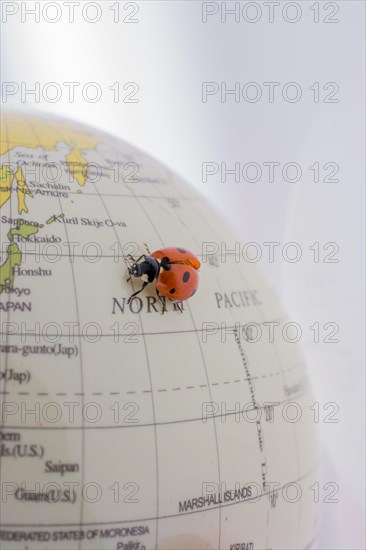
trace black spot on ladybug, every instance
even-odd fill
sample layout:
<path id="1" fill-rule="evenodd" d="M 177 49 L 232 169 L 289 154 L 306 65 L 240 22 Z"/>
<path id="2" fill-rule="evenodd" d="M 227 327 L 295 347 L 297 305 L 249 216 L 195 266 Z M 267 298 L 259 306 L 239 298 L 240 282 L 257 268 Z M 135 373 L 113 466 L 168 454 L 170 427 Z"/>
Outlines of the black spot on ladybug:
<path id="1" fill-rule="evenodd" d="M 173 288 L 169 291 L 171 293 L 169 294 L 174 294 L 176 290 L 177 289 Z"/>
<path id="2" fill-rule="evenodd" d="M 191 297 L 196 293 L 197 289 L 198 288 L 194 289 L 191 295 Z"/>
<path id="3" fill-rule="evenodd" d="M 190 277 L 190 274 L 187 270 L 183 275 L 182 279 L 184 283 L 188 282 L 188 281 Z"/>
<path id="4" fill-rule="evenodd" d="M 185 254 L 186 252 L 186 250 L 181 248 L 177 248 L 177 249 L 180 253 Z"/>

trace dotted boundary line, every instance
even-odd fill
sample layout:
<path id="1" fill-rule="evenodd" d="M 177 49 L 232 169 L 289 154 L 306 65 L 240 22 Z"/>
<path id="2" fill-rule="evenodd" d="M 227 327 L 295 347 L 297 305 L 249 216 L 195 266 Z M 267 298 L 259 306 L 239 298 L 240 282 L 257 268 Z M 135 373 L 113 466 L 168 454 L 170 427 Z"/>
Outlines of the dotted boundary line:
<path id="1" fill-rule="evenodd" d="M 304 363 L 300 363 L 287 369 L 258 376 L 253 376 L 249 378 L 236 379 L 232 380 L 227 380 L 220 382 L 213 382 L 209 385 L 214 386 L 225 385 L 258 380 L 280 375 L 285 372 L 289 372 L 300 367 Z M 122 393 L 129 394 L 136 394 L 140 393 L 144 394 L 148 393 L 152 393 L 152 390 L 130 390 L 123 392 L 114 391 L 112 392 L 90 392 L 90 395 L 94 396 L 113 395 L 121 395 Z M 186 390 L 207 388 L 209 384 L 200 384 L 198 385 L 183 386 L 168 388 L 158 388 L 157 392 L 177 391 Z M 86 392 L 76 392 L 72 393 L 60 392 L 53 394 L 46 392 L 38 392 L 34 394 L 40 397 L 53 395 L 58 396 L 66 396 L 70 395 L 77 396 L 82 396 L 87 395 Z M 4 391 L 6 392 L 0 392 L 0 395 L 11 395 L 15 393 L 20 396 L 28 396 L 32 393 L 30 392 L 21 391 L 15 392 Z"/>

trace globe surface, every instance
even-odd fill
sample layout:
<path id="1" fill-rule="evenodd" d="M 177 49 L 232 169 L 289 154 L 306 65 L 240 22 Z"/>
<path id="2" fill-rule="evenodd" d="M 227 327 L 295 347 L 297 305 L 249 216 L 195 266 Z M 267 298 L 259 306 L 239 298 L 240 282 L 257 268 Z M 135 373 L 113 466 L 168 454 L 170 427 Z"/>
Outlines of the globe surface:
<path id="1" fill-rule="evenodd" d="M 203 197 L 158 162 L 124 142 L 79 124 L 41 114 L 10 112 L 2 116 L 0 213 L 1 221 L 0 295 L 1 331 L 1 406 L 0 457 L 2 498 L 0 522 L 1 548 L 95 548 L 136 549 L 227 548 L 246 550 L 261 548 L 309 548 L 318 530 L 318 505 L 314 500 L 314 485 L 319 482 L 316 436 L 311 408 L 313 400 L 301 352 L 286 324 L 286 316 L 272 289 L 262 280 L 254 261 L 244 261 L 239 238 Z M 151 251 L 168 246 L 186 247 L 201 259 L 200 284 L 197 294 L 182 305 L 182 313 L 169 301 L 163 314 L 153 283 L 127 305 L 127 298 L 142 285 L 140 279 L 126 280 L 129 253 L 136 257 L 146 252 L 145 242 Z"/>

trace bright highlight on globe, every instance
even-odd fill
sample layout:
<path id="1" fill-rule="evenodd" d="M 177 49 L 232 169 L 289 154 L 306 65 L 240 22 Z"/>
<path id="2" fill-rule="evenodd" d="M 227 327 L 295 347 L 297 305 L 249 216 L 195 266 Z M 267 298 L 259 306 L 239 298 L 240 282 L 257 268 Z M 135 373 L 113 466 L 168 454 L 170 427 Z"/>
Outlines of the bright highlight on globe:
<path id="1" fill-rule="evenodd" d="M 0 285 L 1 343 L 0 395 L 1 401 L 0 454 L 1 501 L 0 548 L 31 549 L 222 549 L 238 550 L 310 548 L 319 530 L 319 505 L 313 495 L 319 484 L 317 437 L 314 419 L 314 400 L 297 336 L 272 287 L 262 277 L 255 262 L 238 261 L 237 242 L 243 241 L 204 197 L 165 166 L 129 144 L 81 124 L 29 111 L 3 112 L 1 123 L 0 209 L 1 229 Z M 199 290 L 187 300 L 173 300 L 157 294 L 156 284 L 150 284 L 129 301 L 129 297 L 141 288 L 144 279 L 128 278 L 129 258 L 146 254 L 145 243 L 154 251 L 176 246 L 190 251 L 200 261 Z"/>

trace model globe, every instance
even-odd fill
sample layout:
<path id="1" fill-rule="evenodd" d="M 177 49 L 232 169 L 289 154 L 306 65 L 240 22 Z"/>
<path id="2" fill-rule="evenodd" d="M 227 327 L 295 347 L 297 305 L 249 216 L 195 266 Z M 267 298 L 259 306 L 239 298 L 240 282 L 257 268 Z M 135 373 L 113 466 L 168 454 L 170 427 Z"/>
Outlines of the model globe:
<path id="1" fill-rule="evenodd" d="M 244 251 L 245 236 L 237 236 L 205 198 L 160 163 L 125 142 L 88 127 L 51 116 L 18 111 L 2 114 L 0 189 L 1 247 L 0 270 L 1 356 L 1 407 L 0 456 L 2 496 L 0 524 L 1 547 L 25 549 L 233 549 L 237 550 L 309 548 L 317 533 L 319 512 L 314 497 L 314 484 L 319 484 L 318 461 L 312 394 L 294 323 L 289 323 L 273 289 L 260 276 L 256 262 Z M 178 303 L 157 297 L 155 279 L 130 301 L 128 297 L 142 287 L 143 279 L 127 276 L 132 260 L 170 246 L 189 251 L 201 260 L 198 291 L 189 299 Z"/>

